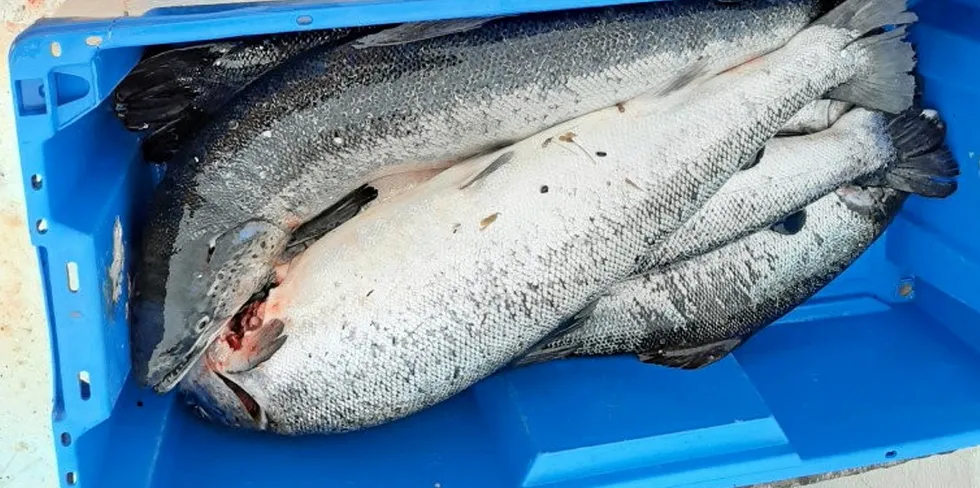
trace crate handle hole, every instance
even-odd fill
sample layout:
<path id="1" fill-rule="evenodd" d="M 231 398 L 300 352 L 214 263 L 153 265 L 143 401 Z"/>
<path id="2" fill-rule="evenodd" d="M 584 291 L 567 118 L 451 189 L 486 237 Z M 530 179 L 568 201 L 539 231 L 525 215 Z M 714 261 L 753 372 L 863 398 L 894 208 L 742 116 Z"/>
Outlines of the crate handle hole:
<path id="1" fill-rule="evenodd" d="M 18 112 L 23 116 L 41 115 L 47 113 L 47 105 L 44 90 L 44 80 L 39 77 L 34 79 L 29 79 L 17 80 L 14 85 Z"/>
<path id="2" fill-rule="evenodd" d="M 77 482 L 77 476 L 75 472 L 71 471 L 66 474 L 66 481 L 68 485 L 75 485 Z"/>
<path id="3" fill-rule="evenodd" d="M 69 261 L 66 265 L 67 283 L 68 288 L 70 292 L 74 293 L 78 292 L 79 288 L 79 284 L 78 267 L 77 263 L 73 261 Z"/>
<path id="4" fill-rule="evenodd" d="M 897 451 L 893 450 L 892 450 L 885 452 L 885 457 L 889 459 L 894 458 L 897 456 Z"/>
<path id="5" fill-rule="evenodd" d="M 60 436 L 61 444 L 66 447 L 71 445 L 72 440 L 70 434 L 66 432 L 62 432 Z"/>
<path id="6" fill-rule="evenodd" d="M 43 179 L 42 181 L 42 176 L 39 174 L 35 174 L 31 176 L 31 187 L 35 190 L 40 190 L 42 187 Z"/>
<path id="7" fill-rule="evenodd" d="M 54 76 L 55 99 L 57 105 L 61 106 L 83 98 L 88 95 L 91 90 L 91 86 L 84 78 L 75 75 L 55 71 Z"/>
<path id="8" fill-rule="evenodd" d="M 47 220 L 42 218 L 37 220 L 35 225 L 36 229 L 39 234 L 45 234 L 49 228 Z"/>
<path id="9" fill-rule="evenodd" d="M 297 16 L 296 23 L 299 25 L 309 25 L 313 22 L 313 18 L 311 16 L 307 15 L 302 15 L 298 17 Z"/>
<path id="10" fill-rule="evenodd" d="M 91 396 L 91 390 L 90 377 L 88 371 L 81 371 L 78 375 L 78 379 L 79 383 L 81 399 L 84 400 L 89 400 Z"/>

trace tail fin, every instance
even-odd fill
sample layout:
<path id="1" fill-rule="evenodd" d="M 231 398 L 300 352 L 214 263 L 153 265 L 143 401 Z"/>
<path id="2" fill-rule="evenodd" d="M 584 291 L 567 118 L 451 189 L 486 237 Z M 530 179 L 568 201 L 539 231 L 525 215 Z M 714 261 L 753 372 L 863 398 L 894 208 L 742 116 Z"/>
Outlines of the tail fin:
<path id="1" fill-rule="evenodd" d="M 859 182 L 860 185 L 886 187 L 930 198 L 945 198 L 955 192 L 960 171 L 958 164 L 945 143 L 945 127 L 943 122 L 933 110 L 910 109 L 892 118 L 888 125 L 888 132 L 895 149 L 895 159 L 881 171 Z"/>
<path id="2" fill-rule="evenodd" d="M 864 69 L 846 83 L 830 91 L 827 97 L 842 101 L 854 103 L 860 106 L 893 114 L 899 113 L 911 107 L 916 88 L 915 79 L 911 73 L 916 63 L 913 47 L 905 39 L 906 30 L 904 26 L 888 32 L 857 40 L 845 49 L 854 55 L 865 57 L 868 61 L 863 64 Z"/>
<path id="3" fill-rule="evenodd" d="M 114 92 L 115 113 L 129 131 L 145 131 L 143 146 L 144 159 L 153 162 L 166 162 L 176 152 L 183 136 L 190 133 L 206 115 L 221 106 L 229 97 L 229 87 L 216 87 L 211 83 L 202 82 L 201 76 L 204 71 L 232 49 L 236 42 L 216 42 L 165 51 L 144 59 L 131 71 Z"/>
<path id="4" fill-rule="evenodd" d="M 868 108 L 895 114 L 910 107 L 916 83 L 910 72 L 915 65 L 915 55 L 911 46 L 904 41 L 905 31 L 903 26 L 917 21 L 915 14 L 907 10 L 907 0 L 847 0 L 812 23 L 848 31 L 855 39 L 843 52 L 862 60 L 864 69 L 846 83 L 831 91 L 827 97 Z M 895 30 L 879 33 L 882 29 L 889 26 L 895 26 Z"/>
<path id="5" fill-rule="evenodd" d="M 907 11 L 907 5 L 906 0 L 847 0 L 814 22 L 814 25 L 823 25 L 835 28 L 851 30 L 858 36 L 862 36 L 880 28 L 892 25 L 903 25 L 915 22 L 918 18 L 914 13 Z"/>

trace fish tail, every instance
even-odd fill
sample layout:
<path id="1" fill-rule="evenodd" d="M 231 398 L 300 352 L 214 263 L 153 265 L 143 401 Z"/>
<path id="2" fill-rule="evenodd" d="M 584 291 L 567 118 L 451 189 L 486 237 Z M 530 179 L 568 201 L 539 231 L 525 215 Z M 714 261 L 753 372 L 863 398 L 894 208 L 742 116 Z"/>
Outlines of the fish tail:
<path id="1" fill-rule="evenodd" d="M 895 152 L 894 158 L 883 170 L 872 175 L 859 183 L 866 186 L 876 186 L 885 187 L 930 198 L 945 198 L 956 191 L 960 167 L 945 143 L 945 124 L 934 111 L 914 108 L 905 111 L 890 120 L 887 127 L 888 134 L 892 141 Z"/>
<path id="2" fill-rule="evenodd" d="M 215 109 L 229 97 L 224 90 L 216 90 L 198 77 L 201 70 L 213 63 L 234 45 L 229 42 L 219 42 L 168 50 L 144 59 L 130 72 L 113 93 L 115 114 L 129 131 L 144 132 L 143 152 L 145 160 L 153 162 L 167 162 L 178 150 L 184 136 L 190 133 L 202 118 Z"/>
<path id="3" fill-rule="evenodd" d="M 841 101 L 850 102 L 863 107 L 895 114 L 910 107 L 915 89 L 915 81 L 911 73 L 915 65 L 915 54 L 911 45 L 905 41 L 905 25 L 915 22 L 917 18 L 915 14 L 907 10 L 907 0 L 847 0 L 814 22 L 812 26 L 825 26 L 849 32 L 854 39 L 845 49 L 843 54 L 852 56 L 861 61 L 860 70 L 847 82 L 831 91 L 827 97 Z M 882 29 L 894 25 L 894 29 L 881 33 Z"/>
<path id="4" fill-rule="evenodd" d="M 907 0 L 847 0 L 836 7 L 813 23 L 813 25 L 822 25 L 852 31 L 858 36 L 862 36 L 882 27 L 909 24 L 916 21 L 917 17 L 914 13 L 907 10 Z"/>
<path id="5" fill-rule="evenodd" d="M 847 47 L 845 51 L 865 59 L 859 72 L 847 82 L 830 91 L 827 96 L 836 100 L 853 103 L 859 106 L 896 115 L 911 106 L 915 94 L 916 84 L 912 71 L 916 64 L 914 48 L 905 40 L 906 28 L 902 26 L 890 31 L 857 40 Z"/>

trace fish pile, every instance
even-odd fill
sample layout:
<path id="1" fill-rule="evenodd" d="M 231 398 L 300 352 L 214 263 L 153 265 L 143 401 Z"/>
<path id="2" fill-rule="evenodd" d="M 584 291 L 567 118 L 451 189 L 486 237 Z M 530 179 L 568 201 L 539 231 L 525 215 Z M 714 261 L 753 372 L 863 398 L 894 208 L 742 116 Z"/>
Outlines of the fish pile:
<path id="1" fill-rule="evenodd" d="M 498 371 L 571 357 L 628 354 L 663 367 L 695 369 L 714 363 L 822 289 L 881 236 L 909 196 L 944 198 L 955 192 L 960 169 L 946 145 L 940 114 L 920 106 L 914 74 L 915 52 L 904 36 L 915 19 L 903 0 L 849 0 L 830 8 L 818 0 L 692 0 L 276 35 L 163 50 L 144 59 L 116 91 L 116 112 L 129 129 L 145 133 L 145 157 L 168 168 L 151 201 L 135 277 L 131 350 L 134 379 L 162 394 L 177 389 L 201 416 L 225 425 L 290 435 L 340 433 L 386 424 L 443 401 Z"/>

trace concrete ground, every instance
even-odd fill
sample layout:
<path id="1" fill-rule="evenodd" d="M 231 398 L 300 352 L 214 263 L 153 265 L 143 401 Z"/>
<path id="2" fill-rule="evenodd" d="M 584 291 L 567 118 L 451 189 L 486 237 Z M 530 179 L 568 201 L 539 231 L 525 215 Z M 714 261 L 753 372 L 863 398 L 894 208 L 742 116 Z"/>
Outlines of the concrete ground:
<path id="1" fill-rule="evenodd" d="M 0 410 L 0 488 L 42 488 L 58 486 L 59 477 L 55 466 L 50 424 L 51 396 L 48 338 L 34 253 L 29 241 L 25 221 L 21 181 L 13 123 L 6 54 L 9 42 L 35 19 L 57 8 L 62 0 L 0 0 L 0 16 L 4 23 L 0 33 L 0 45 L 4 54 L 0 59 L 0 164 Z M 819 477 L 777 484 L 781 487 L 807 485 L 819 488 L 847 488 L 870 487 L 893 488 L 963 488 L 980 487 L 980 449 L 971 449 L 895 465 L 891 467 L 830 479 Z"/>

